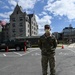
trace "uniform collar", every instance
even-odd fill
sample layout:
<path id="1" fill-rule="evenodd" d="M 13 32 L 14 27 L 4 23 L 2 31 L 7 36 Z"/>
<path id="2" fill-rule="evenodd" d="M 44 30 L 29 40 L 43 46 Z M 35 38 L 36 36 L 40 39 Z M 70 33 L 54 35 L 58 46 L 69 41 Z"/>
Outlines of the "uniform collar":
<path id="1" fill-rule="evenodd" d="M 46 37 L 52 37 L 52 34 L 51 34 L 48 36 L 46 36 L 46 32 L 44 35 Z"/>

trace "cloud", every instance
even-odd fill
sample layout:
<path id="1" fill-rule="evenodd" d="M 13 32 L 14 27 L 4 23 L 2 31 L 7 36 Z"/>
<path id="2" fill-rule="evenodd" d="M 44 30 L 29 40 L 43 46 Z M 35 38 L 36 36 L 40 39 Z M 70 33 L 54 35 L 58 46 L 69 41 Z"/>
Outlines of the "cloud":
<path id="1" fill-rule="evenodd" d="M 62 17 L 63 16 L 67 16 L 68 19 L 71 20 L 75 19 L 75 0 L 55 0 L 57 1 L 52 0 L 48 0 L 47 4 L 44 8 L 45 11 L 48 11 L 52 13 L 56 16 L 58 16 L 58 15 Z"/>
<path id="2" fill-rule="evenodd" d="M 13 11 L 17 3 L 17 1 L 20 6 L 22 6 L 23 10 L 27 10 L 29 13 L 30 11 L 28 11 L 30 9 L 32 10 L 35 7 L 35 4 L 39 1 L 39 2 L 44 2 L 45 0 L 6 0 L 8 2 L 8 5 L 7 4 L 3 8 L 8 8 L 8 6 L 11 6 L 9 8 L 11 8 Z M 45 24 L 51 24 L 51 19 L 53 18 L 45 12 L 43 11 L 41 14 L 39 14 L 40 16 L 36 15 L 36 19 L 39 26 L 39 30 L 38 30 L 40 34 L 44 33 L 44 26 Z M 0 17 L 2 17 L 4 21 L 4 20 L 8 22 L 9 21 L 9 18 L 10 16 L 9 15 L 12 13 L 12 11 L 9 12 L 0 13 Z M 42 16 L 40 17 L 40 16 Z"/>
<path id="3" fill-rule="evenodd" d="M 0 1 L 0 4 L 4 2 Z"/>
<path id="4" fill-rule="evenodd" d="M 12 11 L 8 12 L 0 13 L 0 17 L 7 18 L 9 18 L 9 15 L 13 14 L 12 13 Z"/>
<path id="5" fill-rule="evenodd" d="M 19 0 L 19 4 L 25 9 L 33 9 L 36 2 L 36 0 Z"/>
<path id="6" fill-rule="evenodd" d="M 43 11 L 40 15 L 39 13 L 39 16 L 47 15 L 47 13 Z"/>
<path id="7" fill-rule="evenodd" d="M 16 6 L 17 2 L 16 0 L 8 0 L 8 3 L 13 6 Z"/>
<path id="8" fill-rule="evenodd" d="M 44 1 L 46 0 L 41 0 L 42 3 L 46 2 Z"/>
<path id="9" fill-rule="evenodd" d="M 17 2 L 18 2 L 19 5 L 22 6 L 23 9 L 33 9 L 36 2 L 41 0 L 8 0 L 8 3 L 13 6 L 16 6 Z"/>
<path id="10" fill-rule="evenodd" d="M 50 26 L 52 17 L 48 15 L 44 15 L 44 16 L 40 18 L 37 14 L 36 16 L 36 20 L 38 24 L 38 32 L 39 34 L 43 34 L 44 32 L 44 26 L 45 24 L 49 24 Z"/>
<path id="11" fill-rule="evenodd" d="M 9 18 L 12 13 L 12 11 L 8 12 L 0 13 L 0 17 L 4 18 L 1 20 L 6 20 L 8 23 L 9 19 Z"/>
<path id="12" fill-rule="evenodd" d="M 4 6 L 1 8 L 8 9 L 10 8 L 8 6 Z"/>

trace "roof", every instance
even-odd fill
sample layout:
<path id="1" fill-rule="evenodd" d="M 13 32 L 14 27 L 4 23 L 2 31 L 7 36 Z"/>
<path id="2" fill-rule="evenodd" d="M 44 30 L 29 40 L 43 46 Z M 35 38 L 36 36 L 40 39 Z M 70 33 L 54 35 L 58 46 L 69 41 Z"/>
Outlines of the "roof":
<path id="1" fill-rule="evenodd" d="M 29 17 L 33 17 L 35 15 L 33 14 L 28 14 Z"/>
<path id="2" fill-rule="evenodd" d="M 62 30 L 69 29 L 75 29 L 72 27 L 66 27 Z"/>

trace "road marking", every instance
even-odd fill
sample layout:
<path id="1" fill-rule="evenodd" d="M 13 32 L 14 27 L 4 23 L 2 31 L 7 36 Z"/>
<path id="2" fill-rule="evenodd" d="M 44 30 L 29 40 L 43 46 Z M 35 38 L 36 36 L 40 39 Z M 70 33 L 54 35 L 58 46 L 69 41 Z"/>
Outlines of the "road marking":
<path id="1" fill-rule="evenodd" d="M 17 52 L 12 52 L 20 56 L 22 56 L 30 53 L 34 51 L 37 51 L 39 49 L 35 49 L 31 50 L 31 49 L 23 53 L 22 54 Z M 0 54 L 1 57 L 3 54 L 4 57 L 8 57 L 8 56 L 9 54 L 8 52 L 8 55 L 7 55 L 4 53 L 3 52 L 1 56 Z M 12 57 L 12 55 L 9 56 L 9 57 Z M 36 53 L 36 55 L 40 55 L 38 54 Z M 15 57 L 17 55 L 13 55 Z"/>
<path id="2" fill-rule="evenodd" d="M 35 53 L 30 55 L 34 56 L 39 56 L 41 54 L 37 53 Z"/>
<path id="3" fill-rule="evenodd" d="M 34 50 L 32 50 L 21 55 L 25 55 L 30 53 L 34 51 L 37 51 L 38 49 Z"/>
<path id="4" fill-rule="evenodd" d="M 0 71 L 2 71 L 7 68 L 13 65 L 8 65 L 2 68 L 0 68 Z"/>
<path id="5" fill-rule="evenodd" d="M 25 54 L 21 54 L 17 52 L 14 52 L 14 53 L 19 55 L 22 56 L 30 53 L 34 51 L 37 51 L 38 49 L 34 50 L 33 50 L 23 53 Z"/>
<path id="6" fill-rule="evenodd" d="M 59 55 L 69 55 L 69 53 L 66 53 L 60 52 Z"/>
<path id="7" fill-rule="evenodd" d="M 67 49 L 73 52 L 74 54 L 75 52 L 75 51 L 71 49 Z"/>
<path id="8" fill-rule="evenodd" d="M 71 53 L 66 53 L 60 52 L 59 55 L 69 55 Z M 67 48 L 66 49 L 68 50 L 74 53 L 75 53 L 75 51 L 71 49 Z"/>
<path id="9" fill-rule="evenodd" d="M 39 53 L 35 53 L 35 55 L 41 55 Z"/>
<path id="10" fill-rule="evenodd" d="M 63 54 L 64 53 L 60 52 L 59 55 Z"/>
<path id="11" fill-rule="evenodd" d="M 14 53 L 19 55 L 21 56 L 23 55 L 17 52 L 14 52 Z"/>
<path id="12" fill-rule="evenodd" d="M 6 56 L 6 54 L 2 54 L 5 56 Z"/>

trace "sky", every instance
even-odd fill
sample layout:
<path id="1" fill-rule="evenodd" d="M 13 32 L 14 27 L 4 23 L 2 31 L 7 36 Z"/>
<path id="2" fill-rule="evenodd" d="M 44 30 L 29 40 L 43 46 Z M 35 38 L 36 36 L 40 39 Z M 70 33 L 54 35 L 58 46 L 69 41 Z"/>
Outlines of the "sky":
<path id="1" fill-rule="evenodd" d="M 43 34 L 44 32 L 44 26 L 45 24 L 49 24 L 51 28 L 52 33 L 53 32 L 57 32 L 61 33 L 63 30 L 63 28 L 67 27 L 71 24 L 74 29 L 75 27 L 75 0 L 0 0 L 0 20 L 2 20 L 8 22 L 10 21 L 10 16 L 12 13 L 14 9 L 18 2 L 18 5 L 22 7 L 23 12 L 27 12 L 25 13 L 30 14 L 34 13 L 35 15 L 38 26 L 38 34 Z"/>

